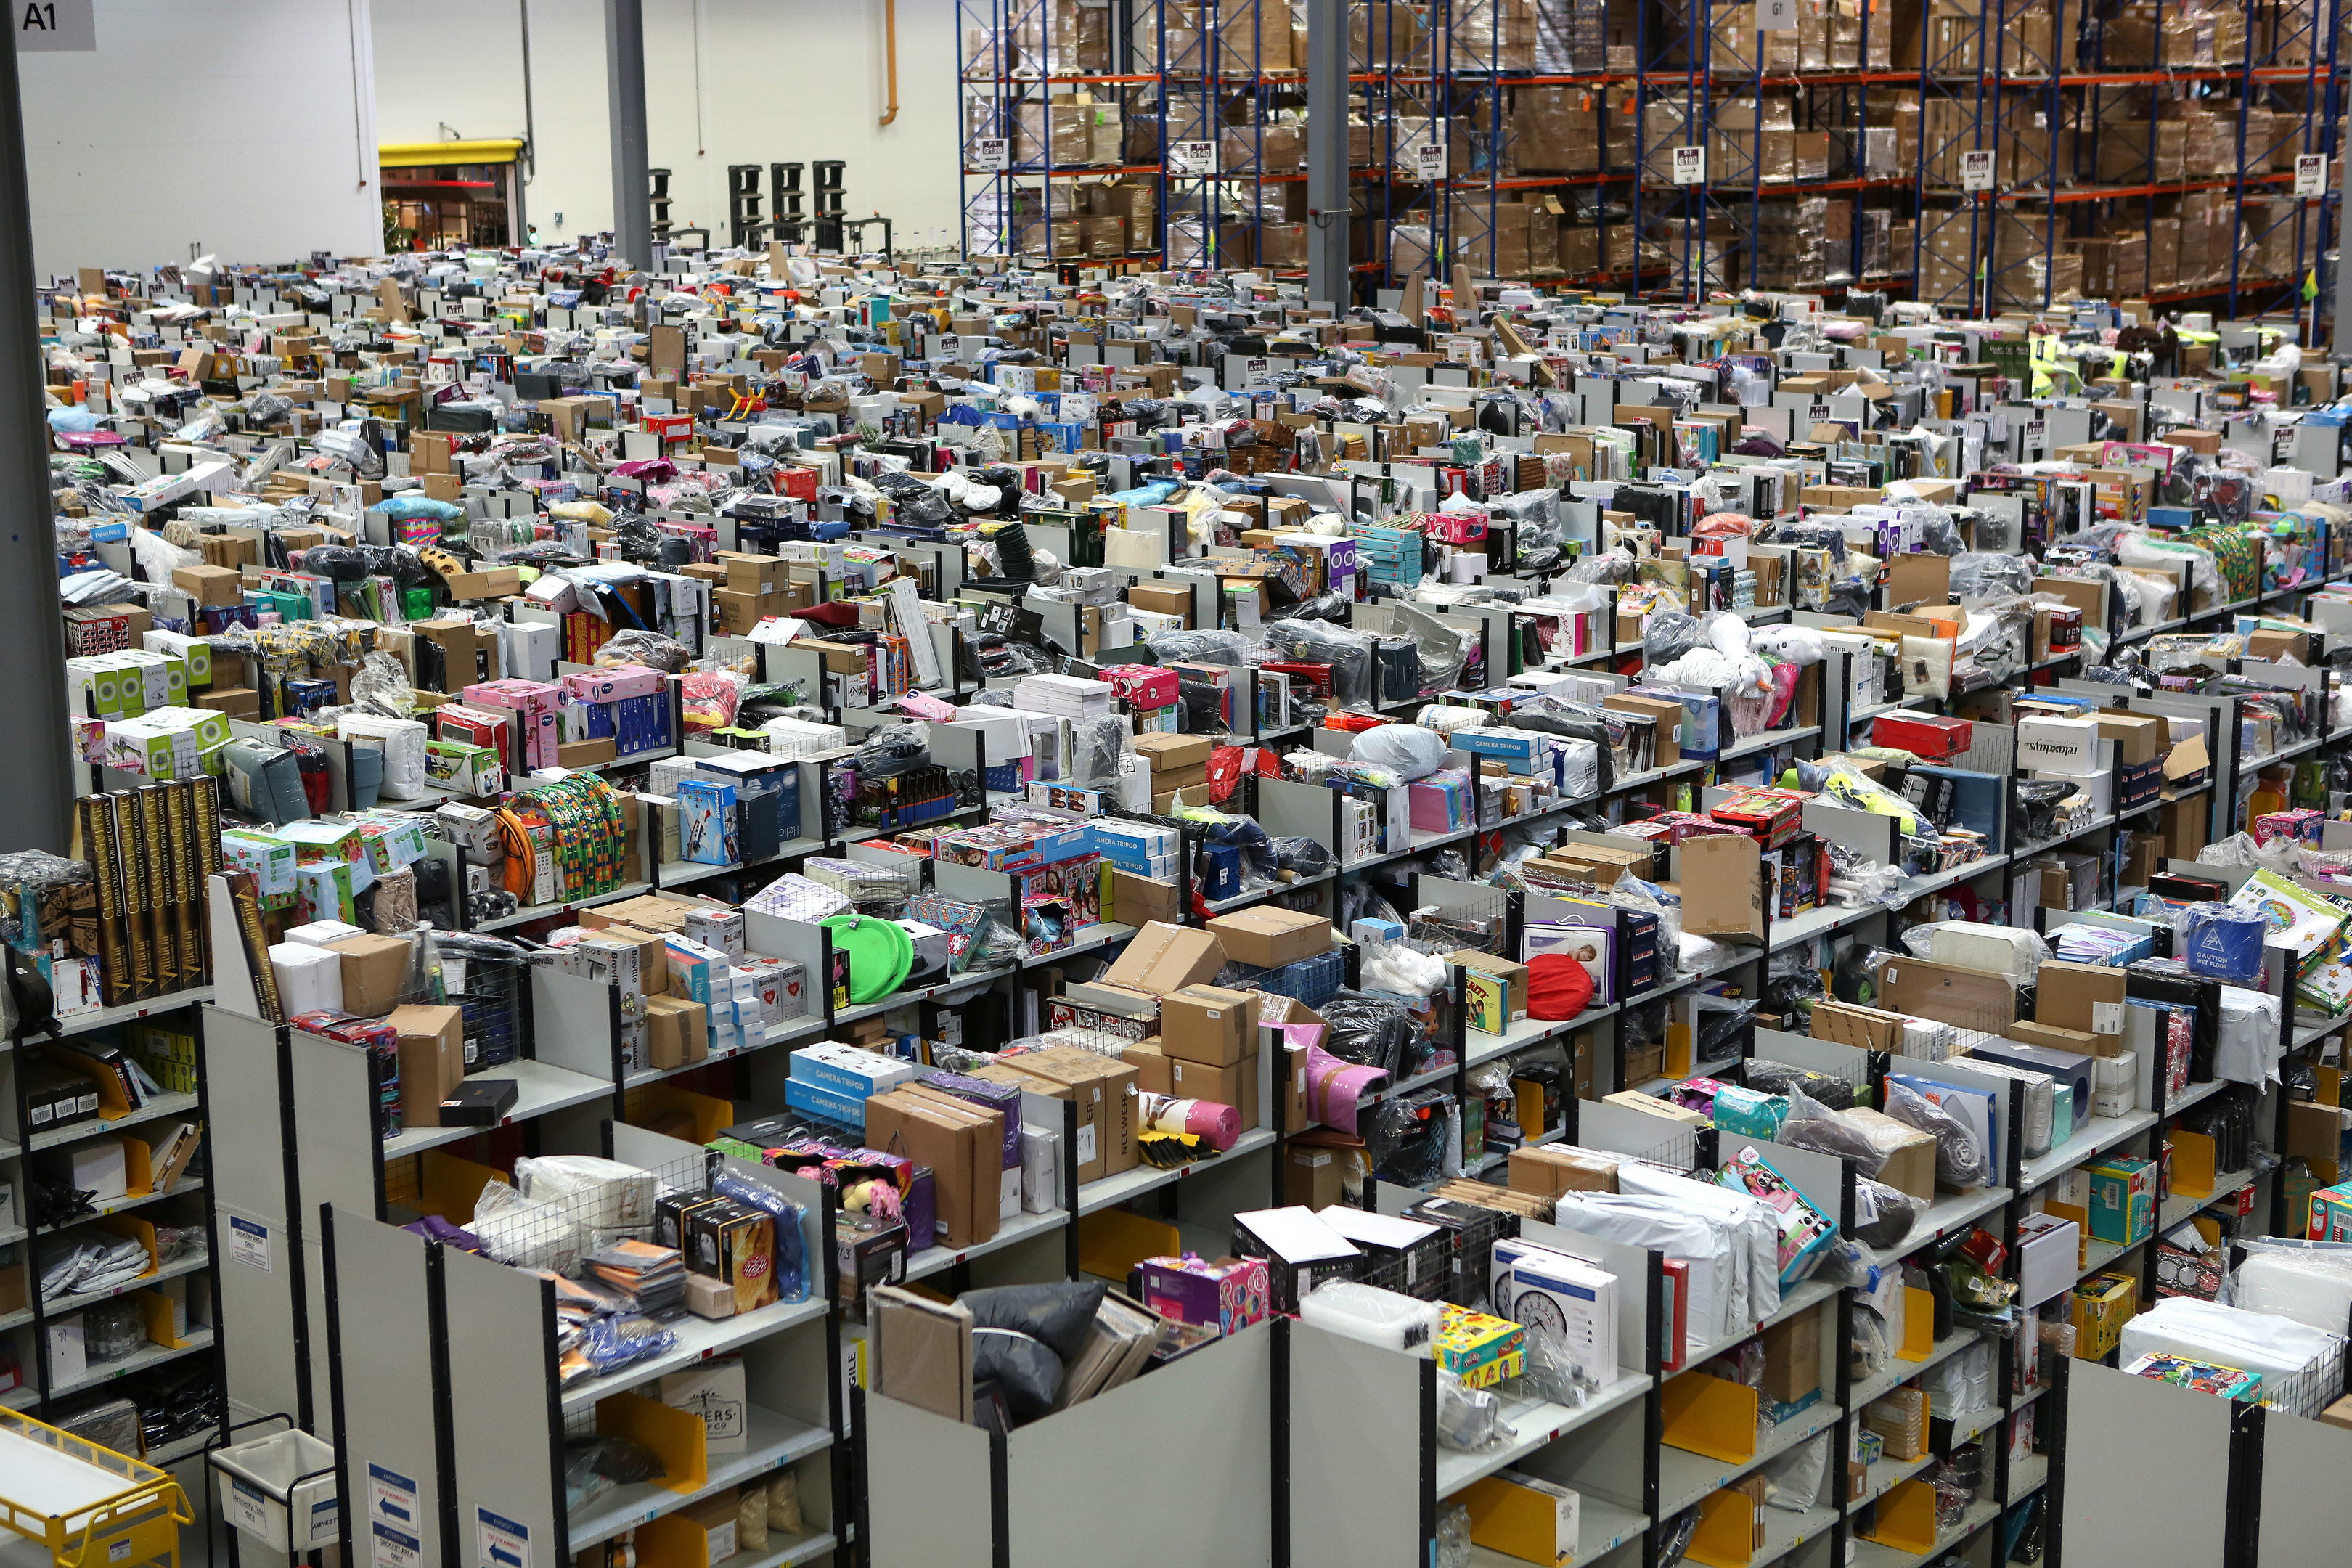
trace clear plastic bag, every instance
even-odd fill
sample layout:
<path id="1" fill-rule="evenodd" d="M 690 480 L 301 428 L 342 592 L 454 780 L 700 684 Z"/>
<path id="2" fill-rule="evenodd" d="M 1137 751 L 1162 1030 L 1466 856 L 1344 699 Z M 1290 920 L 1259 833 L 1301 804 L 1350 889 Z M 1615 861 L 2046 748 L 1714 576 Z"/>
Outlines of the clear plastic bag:
<path id="1" fill-rule="evenodd" d="M 1392 770 L 1401 781 L 1409 782 L 1426 777 L 1444 765 L 1449 749 L 1443 735 L 1414 724 L 1389 723 L 1358 732 L 1350 743 L 1349 758 Z"/>
<path id="2" fill-rule="evenodd" d="M 1370 700 L 1374 658 L 1372 639 L 1361 634 L 1318 621 L 1294 621 L 1273 624 L 1265 628 L 1266 647 L 1287 660 L 1328 664 L 1332 669 L 1334 703 L 1340 708 L 1353 707 Z M 1154 644 L 1154 657 L 1160 657 L 1158 647 Z"/>
<path id="3" fill-rule="evenodd" d="M 677 639 L 645 629 L 632 628 L 617 632 L 596 650 L 595 664 L 608 668 L 625 664 L 644 666 L 669 674 L 683 673 L 692 658 L 689 648 Z"/>
<path id="4" fill-rule="evenodd" d="M 1438 1372 L 1436 1429 L 1440 1444 L 1452 1450 L 1475 1453 L 1516 1440 L 1517 1431 L 1501 1417 L 1501 1400 L 1492 1390 L 1470 1388 L 1454 1373 L 1441 1367 Z"/>

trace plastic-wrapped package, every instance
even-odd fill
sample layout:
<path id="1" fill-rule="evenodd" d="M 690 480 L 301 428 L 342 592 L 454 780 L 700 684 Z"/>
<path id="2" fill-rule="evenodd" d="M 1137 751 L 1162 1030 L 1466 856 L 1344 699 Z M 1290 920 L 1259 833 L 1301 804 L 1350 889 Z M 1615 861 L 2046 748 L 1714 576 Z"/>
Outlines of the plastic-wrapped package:
<path id="1" fill-rule="evenodd" d="M 1339 708 L 1353 707 L 1370 701 L 1372 690 L 1373 641 L 1362 634 L 1313 620 L 1276 623 L 1265 628 L 1265 645 L 1286 660 L 1328 664 L 1332 668 L 1333 700 Z M 1154 658 L 1161 658 L 1157 643 L 1153 645 Z"/>
<path id="2" fill-rule="evenodd" d="M 1316 1287 L 1300 1304 L 1300 1320 L 1339 1334 L 1406 1353 L 1425 1353 L 1435 1340 L 1441 1320 L 1438 1305 L 1391 1290 L 1347 1280 L 1333 1279 Z"/>
<path id="3" fill-rule="evenodd" d="M 690 650 L 676 638 L 641 628 L 626 628 L 616 633 L 597 649 L 594 662 L 602 668 L 633 663 L 673 675 L 683 672 L 691 659 Z"/>
<path id="4" fill-rule="evenodd" d="M 2273 1408 L 2311 1419 L 2336 1394 L 2338 1378 L 2320 1374 L 2344 1352 L 2344 1337 L 2275 1313 L 2254 1311 L 2184 1296 L 2162 1298 L 2126 1321 L 2121 1333 L 2119 1364 L 2126 1366 L 2144 1354 L 2167 1352 L 2263 1373 L 2263 1394 Z"/>
<path id="5" fill-rule="evenodd" d="M 1119 776 L 1122 751 L 1129 739 L 1129 721 L 1124 715 L 1072 720 L 1071 726 L 1072 752 L 1068 783 L 1076 787 L 1099 789 L 1114 787 Z"/>
<path id="6" fill-rule="evenodd" d="M 1170 631 L 1150 639 L 1148 646 L 1155 661 L 1163 665 L 1174 662 L 1204 663 L 1236 667 L 1247 665 L 1254 646 L 1251 640 L 1235 632 L 1213 631 Z"/>
<path id="7" fill-rule="evenodd" d="M 1909 1234 L 1918 1214 L 1918 1201 L 1898 1189 L 1870 1178 L 1856 1177 L 1858 1222 L 1854 1235 L 1859 1240 L 1874 1248 L 1885 1249 L 1900 1244 Z"/>
<path id="8" fill-rule="evenodd" d="M 1706 645 L 1700 620 L 1682 611 L 1667 609 L 1653 612 L 1643 623 L 1643 640 L 1645 665 L 1654 668 L 1668 666 L 1695 649 Z"/>
<path id="9" fill-rule="evenodd" d="M 1790 1109 L 1777 1142 L 1831 1154 L 1853 1163 L 1861 1175 L 1874 1178 L 1884 1166 L 1886 1155 L 1872 1143 L 1860 1126 L 1811 1099 L 1801 1088 L 1792 1083 L 1789 1088 Z"/>
<path id="10" fill-rule="evenodd" d="M 1819 1505 L 1827 1467 L 1832 1433 L 1824 1432 L 1799 1445 L 1796 1448 L 1764 1467 L 1767 1487 L 1766 1500 L 1769 1507 L 1801 1512 Z"/>
<path id="11" fill-rule="evenodd" d="M 1759 1058 L 1746 1062 L 1746 1082 L 1757 1093 L 1787 1096 L 1792 1089 L 1801 1089 L 1826 1109 L 1841 1110 L 1853 1108 L 1854 1089 L 1851 1083 L 1811 1070 Z"/>
<path id="12" fill-rule="evenodd" d="M 2267 1237 L 2241 1241 L 2242 1260 L 2226 1279 L 2224 1301 L 2251 1311 L 2275 1314 L 2327 1333 L 2352 1320 L 2352 1244 Z"/>
<path id="13" fill-rule="evenodd" d="M 782 1301 L 805 1300 L 810 1288 L 803 1225 L 803 1207 L 777 1190 L 751 1178 L 721 1167 L 713 1179 L 711 1191 L 745 1207 L 769 1215 L 775 1236 L 774 1279 Z"/>
<path id="14" fill-rule="evenodd" d="M 1885 1086 L 1885 1115 L 1935 1138 L 1937 1142 L 1937 1182 L 1964 1189 L 1984 1185 L 1988 1176 L 1986 1152 L 1969 1128 L 1929 1100 L 1889 1078 Z"/>
<path id="15" fill-rule="evenodd" d="M 1424 1188 L 1445 1177 L 1460 1173 L 1459 1140 L 1459 1107 L 1449 1091 L 1432 1089 L 1383 1100 L 1373 1108 L 1370 1122 L 1360 1130 L 1376 1175 L 1411 1187 Z"/>
<path id="16" fill-rule="evenodd" d="M 1436 1432 L 1441 1445 L 1460 1452 L 1476 1452 L 1515 1440 L 1517 1433 L 1501 1415 L 1501 1400 L 1492 1390 L 1470 1388 L 1458 1375 L 1441 1367 L 1438 1372 Z M 1302 1310 L 1302 1320 L 1319 1322 L 1342 1333 L 1349 1331 L 1325 1320 L 1311 1318 Z M 1438 1314 L 1434 1305 L 1417 1303 L 1426 1307 L 1433 1322 Z"/>
<path id="17" fill-rule="evenodd" d="M 731 671 L 697 670 L 687 673 L 681 682 L 681 705 L 685 723 L 690 728 L 719 729 L 734 725 L 744 681 Z"/>
<path id="18" fill-rule="evenodd" d="M 1434 731 L 1413 724 L 1387 723 L 1357 732 L 1350 745 L 1350 758 L 1391 770 L 1402 783 L 1426 777 L 1444 766 L 1449 751 L 1444 738 Z"/>
<path id="19" fill-rule="evenodd" d="M 638 1362 L 668 1353 L 677 1344 L 676 1333 L 640 1315 L 598 1316 L 586 1321 L 577 1341 L 560 1355 L 560 1377 L 563 1385 L 614 1373 Z"/>
<path id="20" fill-rule="evenodd" d="M 1342 990 L 1317 1009 L 1330 1028 L 1322 1048 L 1344 1061 L 1380 1068 L 1393 1075 L 1402 1074 L 1406 1055 L 1417 1036 L 1406 1009 L 1399 1004 L 1372 997 L 1358 991 Z"/>
<path id="21" fill-rule="evenodd" d="M 1443 691 L 1457 685 L 1466 663 L 1473 635 L 1451 626 L 1408 601 L 1399 600 L 1392 605 L 1392 621 L 1396 634 L 1412 639 L 1418 648 L 1421 687 L 1423 691 Z"/>

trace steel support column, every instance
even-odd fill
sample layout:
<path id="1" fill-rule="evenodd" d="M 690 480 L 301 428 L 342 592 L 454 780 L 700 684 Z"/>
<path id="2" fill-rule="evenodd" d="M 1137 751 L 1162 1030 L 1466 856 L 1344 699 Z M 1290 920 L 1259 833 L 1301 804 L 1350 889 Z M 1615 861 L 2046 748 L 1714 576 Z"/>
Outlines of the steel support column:
<path id="1" fill-rule="evenodd" d="M 1307 177 L 1308 299 L 1331 301 L 1341 311 L 1350 305 L 1349 144 L 1349 16 L 1346 0 L 1308 0 L 1308 96 Z"/>
<path id="2" fill-rule="evenodd" d="M 0 475 L 8 475 L 0 493 L 13 493 L 0 562 L 0 664 L 10 675 L 0 686 L 0 726 L 25 746 L 9 773 L 9 808 L 0 845 L 67 853 L 74 786 L 47 448 L 32 232 L 17 56 L 11 48 L 0 61 Z"/>
<path id="3" fill-rule="evenodd" d="M 604 0 L 609 124 L 613 187 L 613 226 L 616 255 L 637 267 L 650 268 L 653 264 L 646 101 L 642 0 Z"/>

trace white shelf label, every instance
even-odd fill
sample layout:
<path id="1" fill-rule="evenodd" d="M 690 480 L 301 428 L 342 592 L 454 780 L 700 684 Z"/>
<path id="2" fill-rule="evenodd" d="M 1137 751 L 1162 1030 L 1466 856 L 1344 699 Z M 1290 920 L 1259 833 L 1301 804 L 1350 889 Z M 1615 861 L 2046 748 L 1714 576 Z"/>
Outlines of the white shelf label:
<path id="1" fill-rule="evenodd" d="M 1961 155 L 1961 185 L 1963 190 L 1970 192 L 1986 191 L 1993 189 L 1995 172 L 1995 153 L 1990 150 L 1964 152 Z"/>
<path id="2" fill-rule="evenodd" d="M 1758 0 L 1756 28 L 1759 32 L 1769 31 L 1793 30 L 1800 26 L 1795 0 Z"/>
<path id="3" fill-rule="evenodd" d="M 2327 187 L 2327 158 L 2323 154 L 2300 154 L 2296 156 L 2293 190 L 2295 196 L 2319 196 L 2325 195 Z"/>
<path id="4" fill-rule="evenodd" d="M 1170 174 L 1194 177 L 1213 176 L 1217 171 L 1218 146 L 1214 140 L 1173 141 L 1169 144 L 1168 167 Z"/>
<path id="5" fill-rule="evenodd" d="M 1416 174 L 1426 182 L 1443 179 L 1447 173 L 1447 148 L 1441 140 L 1416 143 L 1413 148 L 1413 166 Z"/>
<path id="6" fill-rule="evenodd" d="M 972 166 L 979 171 L 1002 172 L 1010 167 L 1009 137 L 976 137 L 972 142 Z"/>
<path id="7" fill-rule="evenodd" d="M 1672 183 L 1677 185 L 1693 185 L 1704 184 L 1706 178 L 1706 149 L 1702 146 L 1679 146 L 1672 149 Z"/>

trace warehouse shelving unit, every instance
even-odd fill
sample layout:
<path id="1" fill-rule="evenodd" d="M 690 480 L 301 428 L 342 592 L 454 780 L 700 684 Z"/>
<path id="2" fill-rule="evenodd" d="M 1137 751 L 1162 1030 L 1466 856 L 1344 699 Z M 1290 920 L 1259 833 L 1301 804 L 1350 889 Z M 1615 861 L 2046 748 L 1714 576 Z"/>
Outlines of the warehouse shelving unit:
<path id="1" fill-rule="evenodd" d="M 1128 133 L 1137 118 L 1156 117 L 1160 92 L 1160 3 L 1084 8 L 1062 0 L 958 0 L 955 16 L 959 109 L 959 186 L 962 251 L 966 258 L 995 257 L 1075 261 L 1085 258 L 1089 244 L 1056 245 L 1055 202 L 1074 200 L 1079 182 L 1158 180 L 1160 162 L 1129 163 Z M 1130 223 L 1118 249 L 1094 258 L 1105 263 L 1157 258 L 1161 246 L 1157 203 L 1150 222 L 1141 233 Z M 1090 107 L 1080 148 L 1076 132 L 1055 134 L 1055 110 L 1075 118 L 1082 99 Z M 1150 47 L 1139 50 L 1137 37 L 1150 37 Z"/>
<path id="2" fill-rule="evenodd" d="M 20 1383 L 0 1395 L 0 1404 L 55 1422 L 81 1396 L 98 1394 L 117 1380 L 163 1366 L 178 1371 L 201 1362 L 219 1382 L 222 1361 L 213 1325 L 219 1321 L 217 1268 L 221 1252 L 215 1228 L 203 1006 L 211 993 L 205 988 L 62 1017 L 54 1034 L 0 1039 L 0 1184 L 13 1187 L 16 1206 L 0 1219 L 0 1344 L 14 1352 Z M 36 1129 L 29 1114 L 26 1065 L 46 1043 L 79 1050 L 113 1030 L 151 1021 L 192 1037 L 195 1049 L 194 1090 L 163 1092 L 122 1116 Z M 187 1167 L 164 1190 L 135 1189 L 61 1219 L 35 1208 L 34 1183 L 44 1173 L 54 1183 L 57 1163 L 71 1147 L 114 1132 L 131 1137 L 150 1136 L 174 1120 L 196 1124 L 204 1137 Z M 58 1363 L 53 1332 L 60 1323 L 96 1305 L 181 1279 L 191 1307 L 184 1334 L 163 1323 L 163 1334 L 127 1357 L 69 1370 Z M 84 1239 L 130 1238 L 164 1219 L 205 1231 L 203 1256 L 173 1259 L 121 1285 L 44 1300 L 38 1286 L 45 1265 Z M 209 1429 L 146 1455 L 151 1463 L 166 1464 L 196 1453 L 214 1433 Z"/>

